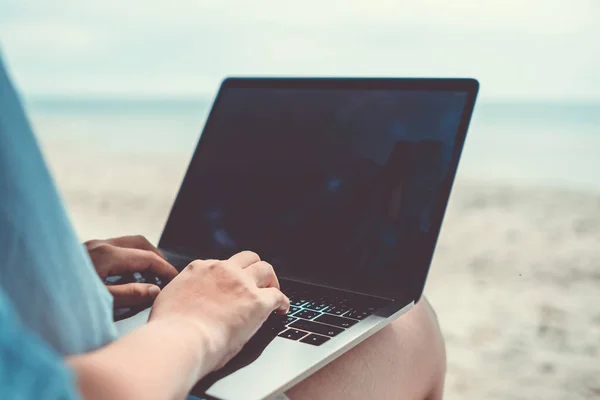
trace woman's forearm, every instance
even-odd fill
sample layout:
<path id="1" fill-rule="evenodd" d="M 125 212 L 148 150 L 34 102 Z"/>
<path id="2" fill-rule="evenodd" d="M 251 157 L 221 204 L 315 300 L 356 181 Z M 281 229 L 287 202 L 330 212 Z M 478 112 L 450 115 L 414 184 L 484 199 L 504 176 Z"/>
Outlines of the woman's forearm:
<path id="1" fill-rule="evenodd" d="M 97 351 L 81 355 L 70 357 L 67 361 L 75 373 L 80 392 L 86 400 L 111 399 L 183 399 L 198 379 L 208 373 L 209 355 L 204 337 L 194 326 L 177 318 L 150 322 L 111 344 Z"/>

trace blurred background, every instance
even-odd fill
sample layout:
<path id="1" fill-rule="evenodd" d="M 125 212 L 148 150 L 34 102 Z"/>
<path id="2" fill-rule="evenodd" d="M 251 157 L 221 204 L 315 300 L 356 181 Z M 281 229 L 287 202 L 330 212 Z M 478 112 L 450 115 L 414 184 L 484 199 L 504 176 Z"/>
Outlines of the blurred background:
<path id="1" fill-rule="evenodd" d="M 140 233 L 156 243 L 222 77 L 234 75 L 406 76 L 473 77 L 481 81 L 481 90 L 426 291 L 439 316 L 448 347 L 447 399 L 600 399 L 600 111 L 600 2 L 594 0 L 427 0 L 420 2 L 386 1 L 234 1 L 50 0 L 42 2 L 3 0 L 0 4 L 0 45 L 82 240 Z"/>

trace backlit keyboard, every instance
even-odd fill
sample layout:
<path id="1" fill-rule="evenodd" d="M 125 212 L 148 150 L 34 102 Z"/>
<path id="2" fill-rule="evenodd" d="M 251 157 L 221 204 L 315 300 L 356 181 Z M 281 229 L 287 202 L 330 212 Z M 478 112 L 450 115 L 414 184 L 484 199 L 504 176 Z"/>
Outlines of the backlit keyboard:
<path id="1" fill-rule="evenodd" d="M 324 343 L 360 322 L 388 303 L 388 301 L 368 296 L 358 296 L 346 292 L 286 281 L 282 283 L 282 290 L 290 299 L 290 312 L 285 316 L 273 315 L 263 328 L 269 330 L 280 337 L 318 346 Z"/>

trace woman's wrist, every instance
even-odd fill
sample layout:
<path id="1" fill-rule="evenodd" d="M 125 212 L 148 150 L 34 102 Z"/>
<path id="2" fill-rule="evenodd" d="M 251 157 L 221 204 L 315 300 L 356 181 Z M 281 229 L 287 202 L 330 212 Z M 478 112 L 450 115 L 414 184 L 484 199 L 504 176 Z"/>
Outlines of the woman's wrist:
<path id="1" fill-rule="evenodd" d="M 185 317 L 179 316 L 171 316 L 162 318 L 149 320 L 147 327 L 160 330 L 160 334 L 164 336 L 167 340 L 176 342 L 178 346 L 181 346 L 181 351 L 187 355 L 190 359 L 189 361 L 196 371 L 195 376 L 199 379 L 213 370 L 215 362 L 215 344 L 206 331 L 201 325 Z"/>
<path id="2" fill-rule="evenodd" d="M 215 356 L 211 354 L 206 336 L 196 325 L 181 317 L 170 317 L 153 320 L 107 346 L 96 351 L 70 358 L 68 362 L 76 373 L 79 388 L 84 398 L 95 399 L 117 399 L 140 398 L 149 399 L 184 398 L 197 381 L 213 369 Z"/>

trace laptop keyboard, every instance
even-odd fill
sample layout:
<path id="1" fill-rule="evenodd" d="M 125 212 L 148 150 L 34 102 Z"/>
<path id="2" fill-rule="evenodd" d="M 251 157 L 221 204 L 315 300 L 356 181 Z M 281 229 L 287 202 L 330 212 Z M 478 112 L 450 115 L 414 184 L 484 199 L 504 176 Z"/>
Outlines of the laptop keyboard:
<path id="1" fill-rule="evenodd" d="M 290 299 L 290 311 L 286 316 L 274 315 L 269 319 L 264 328 L 269 330 L 280 337 L 312 345 L 319 346 L 365 319 L 387 303 L 388 301 L 367 296 L 358 296 L 344 292 L 331 289 L 317 287 L 298 283 L 282 282 L 282 290 Z"/>
<path id="2" fill-rule="evenodd" d="M 378 309 L 389 303 L 389 300 L 385 300 L 368 296 L 361 296 L 346 292 L 295 282 L 281 280 L 281 288 L 290 300 L 290 310 L 286 316 L 274 315 L 264 324 L 261 330 L 280 337 L 316 346 L 320 345 L 360 322 L 372 314 Z M 180 271 L 192 260 L 179 257 L 178 258 L 168 257 L 169 261 Z"/>

